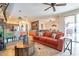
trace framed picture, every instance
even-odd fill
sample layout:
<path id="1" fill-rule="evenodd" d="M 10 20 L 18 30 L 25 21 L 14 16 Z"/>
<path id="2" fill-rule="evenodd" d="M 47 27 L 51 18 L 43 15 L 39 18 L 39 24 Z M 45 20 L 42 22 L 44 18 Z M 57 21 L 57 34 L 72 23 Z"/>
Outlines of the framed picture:
<path id="1" fill-rule="evenodd" d="M 35 21 L 31 23 L 31 29 L 34 30 L 38 30 L 39 28 L 39 21 Z"/>

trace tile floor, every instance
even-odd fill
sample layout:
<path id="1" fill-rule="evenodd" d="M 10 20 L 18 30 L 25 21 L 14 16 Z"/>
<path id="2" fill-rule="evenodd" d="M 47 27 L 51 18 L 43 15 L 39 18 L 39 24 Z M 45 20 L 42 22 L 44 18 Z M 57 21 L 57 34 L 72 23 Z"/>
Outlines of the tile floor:
<path id="1" fill-rule="evenodd" d="M 72 55 L 69 54 L 69 51 L 64 52 L 62 51 L 63 52 L 58 52 L 58 51 L 49 47 L 36 43 L 35 44 L 35 49 L 36 53 L 32 56 L 79 56 L 79 43 L 74 43 L 73 41 L 72 45 L 73 43 L 72 48 L 73 46 L 72 51 Z M 14 50 L 14 46 L 17 45 L 21 45 L 22 43 L 22 41 L 18 41 L 11 43 L 7 44 L 7 46 L 6 50 L 2 51 L 0 51 L 0 56 L 14 56 L 15 55 Z M 39 47 L 41 47 L 40 51 L 39 48 Z"/>

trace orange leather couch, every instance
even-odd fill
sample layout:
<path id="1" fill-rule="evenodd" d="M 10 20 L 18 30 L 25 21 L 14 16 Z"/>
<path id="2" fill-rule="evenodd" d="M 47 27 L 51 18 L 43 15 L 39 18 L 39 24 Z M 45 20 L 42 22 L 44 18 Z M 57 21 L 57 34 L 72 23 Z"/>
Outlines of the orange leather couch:
<path id="1" fill-rule="evenodd" d="M 33 36 L 33 40 L 36 42 L 40 43 L 44 45 L 46 45 L 50 47 L 58 50 L 58 51 L 62 51 L 63 47 L 64 41 L 63 39 L 60 39 L 60 37 L 64 36 L 64 33 L 60 32 L 57 32 L 55 38 L 53 37 L 51 32 L 45 31 L 47 32 L 44 32 L 42 36 L 38 36 L 36 32 L 32 32 L 28 33 L 32 36 Z"/>

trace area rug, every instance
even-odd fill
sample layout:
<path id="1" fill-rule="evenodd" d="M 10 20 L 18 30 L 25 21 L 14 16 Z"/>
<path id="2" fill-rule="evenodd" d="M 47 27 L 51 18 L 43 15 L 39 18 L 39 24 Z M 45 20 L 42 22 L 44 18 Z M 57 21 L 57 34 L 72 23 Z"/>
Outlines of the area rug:
<path id="1" fill-rule="evenodd" d="M 35 52 L 33 56 L 54 56 L 59 53 L 61 53 L 55 49 L 49 47 L 36 42 L 35 43 Z"/>

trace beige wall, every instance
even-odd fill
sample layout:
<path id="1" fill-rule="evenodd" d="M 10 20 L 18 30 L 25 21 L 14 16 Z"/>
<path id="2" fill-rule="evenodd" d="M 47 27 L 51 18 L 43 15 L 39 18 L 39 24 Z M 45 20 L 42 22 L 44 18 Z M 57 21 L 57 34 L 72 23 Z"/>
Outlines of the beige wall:
<path id="1" fill-rule="evenodd" d="M 65 25 L 64 18 L 63 16 L 59 16 L 58 19 L 58 25 L 59 31 L 64 32 L 64 27 L 65 29 L 64 23 Z"/>
<path id="2" fill-rule="evenodd" d="M 52 25 L 55 24 L 57 25 L 56 30 L 60 30 L 57 28 L 59 28 L 58 23 L 58 16 L 53 16 L 55 17 L 50 17 L 44 18 L 46 17 L 40 18 L 36 18 L 35 21 L 38 20 L 39 20 L 39 30 L 49 30 L 52 29 L 53 31 L 53 29 Z M 43 29 L 42 29 L 41 24 L 43 24 Z M 51 20 L 53 21 L 50 21 Z"/>

